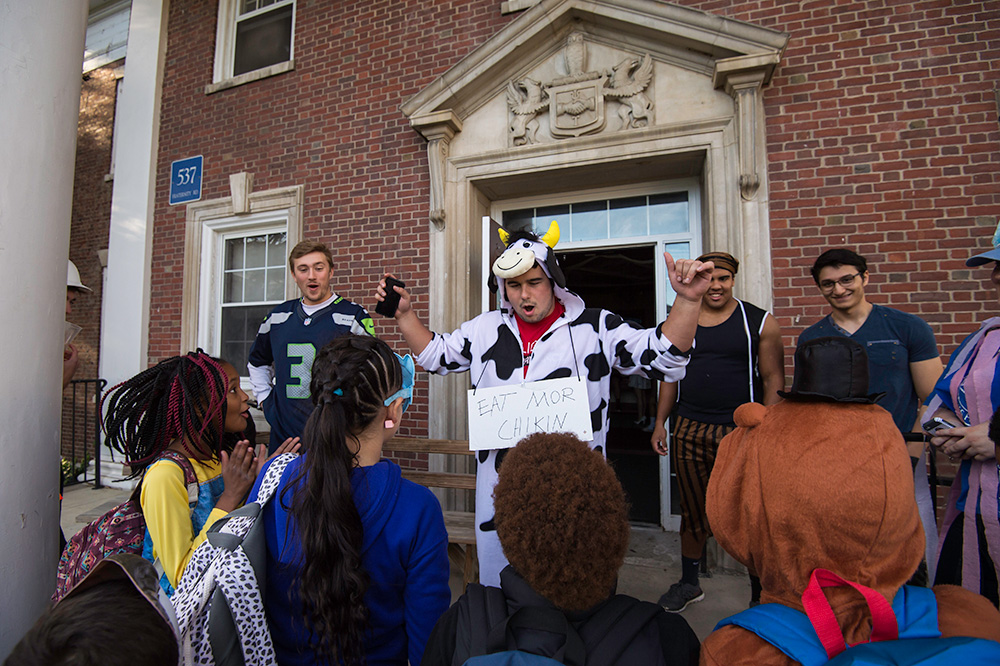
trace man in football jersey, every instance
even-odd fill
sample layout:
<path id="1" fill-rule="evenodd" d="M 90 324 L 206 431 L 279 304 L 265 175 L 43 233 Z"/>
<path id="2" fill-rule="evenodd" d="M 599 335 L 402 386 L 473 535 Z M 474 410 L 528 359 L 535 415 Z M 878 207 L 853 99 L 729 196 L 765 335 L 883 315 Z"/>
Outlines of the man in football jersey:
<path id="1" fill-rule="evenodd" d="M 347 333 L 375 335 L 372 319 L 365 309 L 333 292 L 330 283 L 333 262 L 330 250 L 323 243 L 302 240 L 289 253 L 289 265 L 292 276 L 302 294 L 301 298 L 287 301 L 275 307 L 262 323 L 250 352 L 248 367 L 254 394 L 271 428 L 269 452 L 273 452 L 287 438 L 300 436 L 312 409 L 310 394 L 311 369 L 317 350 L 333 339 Z"/>

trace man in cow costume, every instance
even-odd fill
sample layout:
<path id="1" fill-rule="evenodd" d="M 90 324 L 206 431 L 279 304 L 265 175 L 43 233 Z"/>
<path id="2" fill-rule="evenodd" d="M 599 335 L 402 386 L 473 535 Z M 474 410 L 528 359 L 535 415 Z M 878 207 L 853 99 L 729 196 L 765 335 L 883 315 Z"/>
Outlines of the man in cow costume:
<path id="1" fill-rule="evenodd" d="M 522 230 L 509 235 L 501 229 L 501 237 L 508 247 L 492 266 L 501 300 L 500 309 L 487 312 L 464 323 L 450 335 L 431 332 L 415 314 L 408 291 L 396 285 L 400 298 L 395 317 L 402 334 L 420 364 L 427 371 L 440 374 L 470 370 L 473 388 L 483 388 L 569 377 L 586 378 L 593 439 L 588 445 L 604 454 L 609 418 L 611 369 L 626 375 L 641 374 L 654 381 L 678 381 L 683 377 L 696 330 L 701 298 L 710 284 L 713 263 L 693 260 L 674 260 L 668 252 L 664 254 L 670 283 L 677 295 L 668 320 L 654 328 L 638 330 L 610 311 L 586 307 L 581 298 L 566 288 L 565 278 L 553 251 L 560 233 L 554 221 L 543 238 Z M 499 586 L 499 572 L 506 564 L 493 523 L 492 492 L 505 450 L 490 450 L 477 453 L 476 530 L 481 584 Z M 385 300 L 385 280 L 377 287 L 376 300 Z"/>

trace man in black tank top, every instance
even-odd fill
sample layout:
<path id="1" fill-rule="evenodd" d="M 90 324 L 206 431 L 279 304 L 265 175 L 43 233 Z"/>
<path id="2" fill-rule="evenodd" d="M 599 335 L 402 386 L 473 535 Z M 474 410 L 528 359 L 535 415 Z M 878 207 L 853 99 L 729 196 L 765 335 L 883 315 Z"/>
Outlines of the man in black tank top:
<path id="1" fill-rule="evenodd" d="M 682 578 L 661 597 L 660 603 L 667 611 L 680 612 L 689 604 L 704 599 L 698 580 L 698 572 L 707 539 L 712 534 L 705 513 L 705 495 L 719 443 L 734 427 L 733 413 L 739 405 L 752 401 L 770 405 L 780 400 L 777 391 L 784 389 L 784 354 L 780 328 L 773 316 L 757 306 L 733 298 L 732 289 L 739 262 L 727 252 L 710 252 L 699 257 L 699 261 L 714 261 L 711 285 L 702 299 L 694 349 L 684 377 L 679 383 L 661 382 L 655 428 L 651 438 L 652 447 L 660 456 L 668 453 L 665 420 L 674 413 L 672 437 L 681 508 Z M 759 602 L 759 582 L 751 572 L 752 606 Z"/>

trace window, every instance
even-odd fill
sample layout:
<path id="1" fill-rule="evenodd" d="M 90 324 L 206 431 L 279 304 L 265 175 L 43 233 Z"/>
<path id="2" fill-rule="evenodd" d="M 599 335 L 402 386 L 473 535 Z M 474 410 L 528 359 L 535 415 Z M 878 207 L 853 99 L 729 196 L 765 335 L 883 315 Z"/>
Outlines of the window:
<path id="1" fill-rule="evenodd" d="M 503 213 L 504 226 L 508 229 L 530 228 L 537 233 L 544 233 L 553 219 L 559 223 L 562 243 L 567 243 L 665 235 L 688 234 L 690 229 L 688 200 L 689 196 L 687 191 L 662 194 L 654 194 L 595 200 L 507 211 Z"/>
<path id="2" fill-rule="evenodd" d="M 243 203 L 230 197 L 187 204 L 180 351 L 184 353 L 199 347 L 232 363 L 243 377 L 247 377 L 246 362 L 248 353 L 264 315 L 277 304 L 294 296 L 298 289 L 287 277 L 287 251 L 301 240 L 304 191 L 302 185 L 248 193 Z M 245 389 L 249 387 L 249 380 L 244 380 Z"/>
<path id="3" fill-rule="evenodd" d="M 221 281 L 223 285 L 220 307 L 219 351 L 221 358 L 232 361 L 242 374 L 260 323 L 272 308 L 284 300 L 286 268 L 286 233 L 283 229 L 265 233 L 224 235 L 221 266 Z"/>
<path id="4" fill-rule="evenodd" d="M 291 57 L 291 44 L 292 24 L 294 4 L 291 0 L 242 0 L 240 12 L 236 20 L 235 48 L 233 74 L 235 76 L 282 62 L 288 61 Z"/>
<path id="5" fill-rule="evenodd" d="M 295 7 L 295 0 L 220 0 L 213 85 L 208 87 L 207 92 L 211 92 L 286 71 L 292 68 Z"/>

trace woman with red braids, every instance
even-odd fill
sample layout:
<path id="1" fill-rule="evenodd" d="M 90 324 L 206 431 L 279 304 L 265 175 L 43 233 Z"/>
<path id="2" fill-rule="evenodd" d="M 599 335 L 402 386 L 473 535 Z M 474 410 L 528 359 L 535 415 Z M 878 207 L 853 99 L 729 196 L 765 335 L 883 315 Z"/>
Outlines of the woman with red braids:
<path id="1" fill-rule="evenodd" d="M 135 477 L 140 477 L 140 499 L 147 530 L 142 556 L 162 566 L 161 586 L 170 596 L 190 558 L 216 520 L 241 506 L 265 461 L 267 451 L 263 445 L 256 451 L 243 436 L 249 419 L 247 394 L 241 389 L 235 367 L 200 351 L 169 358 L 111 389 L 103 398 L 107 406 L 103 421 L 108 446 L 123 454 Z M 288 439 L 275 455 L 298 449 L 298 439 Z"/>

